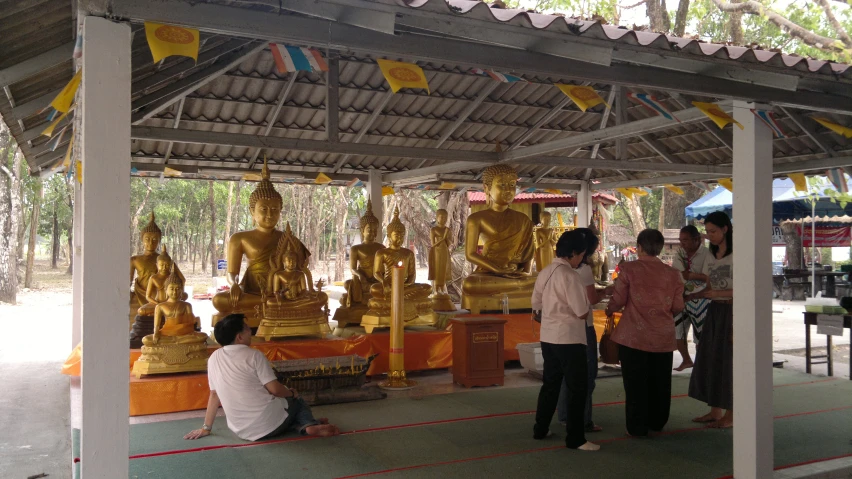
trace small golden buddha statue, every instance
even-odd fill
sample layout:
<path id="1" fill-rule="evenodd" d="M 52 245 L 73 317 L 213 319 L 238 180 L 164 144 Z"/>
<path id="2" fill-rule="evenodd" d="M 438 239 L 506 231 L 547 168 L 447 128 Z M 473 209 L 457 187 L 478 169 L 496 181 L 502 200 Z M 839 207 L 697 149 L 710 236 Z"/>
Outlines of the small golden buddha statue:
<path id="1" fill-rule="evenodd" d="M 450 279 L 452 271 L 449 244 L 449 228 L 447 227 L 448 213 L 444 208 L 436 211 L 436 224 L 430 232 L 431 247 L 429 251 L 429 274 L 428 278 L 432 283 L 432 302 L 434 311 L 455 311 L 456 309 L 448 293 L 446 284 Z"/>
<path id="2" fill-rule="evenodd" d="M 529 309 L 532 292 L 536 278 L 530 271 L 534 253 L 532 221 L 526 215 L 508 208 L 516 195 L 517 175 L 514 169 L 504 163 L 487 167 L 483 172 L 483 185 L 486 198 L 487 209 L 469 215 L 466 223 L 465 238 L 465 256 L 477 269 L 463 281 L 462 307 L 476 314 L 484 310 L 501 310 L 505 296 L 511 309 Z M 485 245 L 479 250 L 480 238 Z"/>
<path id="3" fill-rule="evenodd" d="M 256 335 L 267 340 L 277 337 L 315 335 L 323 337 L 330 332 L 328 321 L 327 294 L 312 288 L 310 272 L 307 267 L 307 258 L 310 254 L 298 238 L 294 236 L 288 222 L 284 233 L 279 240 L 274 257 L 271 261 L 268 287 L 264 288 L 269 294 L 264 293 L 265 302 L 262 307 L 261 318 Z"/>
<path id="4" fill-rule="evenodd" d="M 368 199 L 365 213 L 360 219 L 360 228 L 362 243 L 354 246 L 350 249 L 350 270 L 353 278 L 344 282 L 345 293 L 340 297 L 340 307 L 336 309 L 333 319 L 338 322 L 338 327 L 342 328 L 348 325 L 360 324 L 362 316 L 367 312 L 370 288 L 377 282 L 374 273 L 374 261 L 376 252 L 384 248 L 383 244 L 376 242 L 376 236 L 382 230 L 378 219 L 373 213 L 371 200 Z"/>
<path id="5" fill-rule="evenodd" d="M 545 211 L 540 214 L 541 224 L 535 229 L 534 234 L 535 255 L 536 271 L 540 272 L 552 262 L 555 256 L 555 249 L 558 239 L 553 228 L 550 227 L 551 219 L 551 213 Z"/>
<path id="6" fill-rule="evenodd" d="M 166 300 L 166 282 L 170 275 L 173 265 L 173 261 L 168 252 L 164 244 L 163 251 L 157 258 L 157 272 L 149 278 L 145 296 L 148 302 L 138 309 L 139 316 L 153 316 L 156 305 Z"/>
<path id="7" fill-rule="evenodd" d="M 598 237 L 599 243 L 599 249 L 587 258 L 587 262 L 592 269 L 593 277 L 596 283 L 604 285 L 608 283 L 608 261 L 605 253 L 603 249 L 603 244 L 600 232 L 594 223 L 594 221 L 592 221 L 589 226 L 589 230 Z"/>
<path id="8" fill-rule="evenodd" d="M 374 260 L 374 278 L 378 281 L 370 287 L 369 311 L 363 316 L 361 323 L 367 333 L 371 333 L 375 327 L 390 327 L 390 319 L 391 272 L 393 268 L 401 265 L 406 271 L 406 276 L 404 282 L 404 319 L 406 326 L 413 325 L 433 325 L 436 319 L 433 314 L 429 296 L 432 290 L 431 285 L 415 283 L 416 277 L 416 259 L 412 251 L 402 247 L 406 234 L 406 229 L 399 217 L 399 210 L 397 206 L 394 211 L 393 217 L 387 228 L 388 246 L 376 252 Z"/>
<path id="9" fill-rule="evenodd" d="M 199 371 L 206 370 L 207 358 L 207 335 L 195 330 L 200 321 L 193 313 L 191 305 L 183 300 L 183 281 L 177 274 L 174 266 L 171 273 L 165 282 L 166 300 L 156 305 L 154 315 L 154 332 L 142 339 L 142 354 L 133 366 L 133 372 L 137 377 L 152 374 Z"/>

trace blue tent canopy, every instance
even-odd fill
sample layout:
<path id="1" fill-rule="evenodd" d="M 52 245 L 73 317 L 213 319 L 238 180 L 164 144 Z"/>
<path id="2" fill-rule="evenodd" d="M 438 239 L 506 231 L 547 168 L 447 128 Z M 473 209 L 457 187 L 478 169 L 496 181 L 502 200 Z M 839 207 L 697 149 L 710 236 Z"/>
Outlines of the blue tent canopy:
<path id="1" fill-rule="evenodd" d="M 811 216 L 812 206 L 807 196 L 814 195 L 818 198 L 816 204 L 816 216 L 832 218 L 846 216 L 852 216 L 852 202 L 842 209 L 839 203 L 832 202 L 826 191 L 834 188 L 830 186 L 824 186 L 812 187 L 810 193 L 797 192 L 791 179 L 774 179 L 773 184 L 773 221 L 798 220 Z M 722 211 L 732 218 L 733 194 L 723 187 L 719 186 L 711 192 L 685 208 L 685 213 L 688 219 L 701 219 L 714 211 Z M 848 188 L 852 192 L 852 183 Z"/>

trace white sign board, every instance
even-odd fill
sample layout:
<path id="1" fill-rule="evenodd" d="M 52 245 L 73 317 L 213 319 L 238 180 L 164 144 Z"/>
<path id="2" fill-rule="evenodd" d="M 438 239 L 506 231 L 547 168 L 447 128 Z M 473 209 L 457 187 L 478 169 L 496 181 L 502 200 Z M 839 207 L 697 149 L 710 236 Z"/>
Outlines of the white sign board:
<path id="1" fill-rule="evenodd" d="M 225 259 L 218 259 L 217 262 L 217 269 L 218 271 L 222 271 L 226 270 L 227 266 L 227 260 Z"/>
<path id="2" fill-rule="evenodd" d="M 785 246 L 785 243 L 782 231 L 780 226 L 772 226 L 772 246 Z"/>
<path id="3" fill-rule="evenodd" d="M 843 327 L 844 317 L 841 315 L 831 315 L 819 314 L 817 317 L 817 334 L 821 334 L 835 336 L 843 336 Z"/>

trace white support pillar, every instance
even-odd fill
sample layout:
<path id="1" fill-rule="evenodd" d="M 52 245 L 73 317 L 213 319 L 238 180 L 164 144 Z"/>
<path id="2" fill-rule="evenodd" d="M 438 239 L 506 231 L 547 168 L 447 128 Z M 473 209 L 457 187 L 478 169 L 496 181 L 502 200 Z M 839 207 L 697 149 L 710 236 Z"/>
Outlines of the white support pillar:
<path id="1" fill-rule="evenodd" d="M 583 182 L 580 186 L 580 190 L 577 197 L 578 227 L 588 227 L 591 221 L 592 215 L 592 193 L 589 182 Z"/>
<path id="2" fill-rule="evenodd" d="M 733 386 L 734 392 L 733 466 L 736 479 L 760 479 L 772 477 L 774 460 L 773 416 L 772 321 L 771 244 L 772 194 L 772 132 L 749 111 L 756 106 L 750 103 L 738 101 L 734 105 L 734 118 L 744 126 L 744 130 L 734 127 L 733 145 L 734 257 L 734 304 L 733 308 L 734 368 Z"/>
<path id="3" fill-rule="evenodd" d="M 368 181 L 367 188 L 368 196 L 372 199 L 373 213 L 378 219 L 381 226 L 383 222 L 382 177 L 381 170 L 371 169 L 368 172 Z M 382 241 L 381 232 L 379 232 L 379 241 Z"/>
<path id="4" fill-rule="evenodd" d="M 81 204 L 82 192 L 79 184 L 74 178 L 74 201 L 72 235 L 73 244 L 73 248 L 70 254 L 72 258 L 72 326 L 71 349 L 75 348 L 79 344 L 82 339 L 82 245 L 82 209 Z"/>
<path id="5" fill-rule="evenodd" d="M 84 19 L 81 96 L 79 105 L 81 109 L 82 209 L 82 303 L 82 341 L 84 345 L 82 376 L 81 475 L 87 479 L 125 477 L 129 469 L 129 393 L 127 309 L 128 261 L 130 254 L 129 204 L 130 160 L 131 32 L 129 25 L 89 16 Z"/>

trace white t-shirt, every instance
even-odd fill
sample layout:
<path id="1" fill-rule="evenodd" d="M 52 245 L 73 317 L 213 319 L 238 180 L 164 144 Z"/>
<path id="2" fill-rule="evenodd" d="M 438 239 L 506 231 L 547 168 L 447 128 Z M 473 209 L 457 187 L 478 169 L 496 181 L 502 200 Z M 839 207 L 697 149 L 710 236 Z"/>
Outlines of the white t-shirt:
<path id="1" fill-rule="evenodd" d="M 542 311 L 542 319 L 540 333 L 540 341 L 555 344 L 586 344 L 586 321 L 579 318 L 589 312 L 589 303 L 585 288 L 581 283 L 579 273 L 571 267 L 568 261 L 557 257 L 552 263 L 539 273 L 532 296 L 532 309 Z"/>
<path id="2" fill-rule="evenodd" d="M 708 276 L 710 285 L 713 290 L 733 290 L 733 253 L 720 259 L 715 258 L 712 254 L 708 254 L 708 258 L 703 267 L 702 273 Z M 732 298 L 719 297 L 714 299 L 723 300 Z"/>
<path id="3" fill-rule="evenodd" d="M 593 275 L 593 271 L 589 265 L 584 263 L 580 265 L 581 266 L 574 271 L 577 271 L 580 277 L 581 282 L 585 290 L 589 286 L 595 286 L 595 281 Z M 593 314 L 591 314 L 592 309 L 590 304 L 590 313 L 586 320 L 587 326 L 594 326 L 594 321 Z"/>
<path id="4" fill-rule="evenodd" d="M 697 251 L 692 257 L 688 259 L 689 263 L 690 271 L 694 273 L 703 273 L 704 267 L 708 260 L 712 258 L 712 254 L 710 253 L 709 249 L 702 245 L 700 245 Z M 680 275 L 686 286 L 692 284 L 691 288 L 685 287 L 685 294 L 694 293 L 703 290 L 706 286 L 704 282 L 692 280 L 686 281 Z M 686 266 L 681 259 L 681 255 L 685 255 L 685 252 L 681 249 L 677 257 L 673 262 L 672 267 L 681 272 L 686 270 Z"/>
<path id="5" fill-rule="evenodd" d="M 210 390 L 217 393 L 225 412 L 228 426 L 237 436 L 243 439 L 253 441 L 263 437 L 276 429 L 288 416 L 286 399 L 271 395 L 264 385 L 277 379 L 266 357 L 259 351 L 244 345 L 226 345 L 213 353 L 208 360 L 208 377 Z"/>

